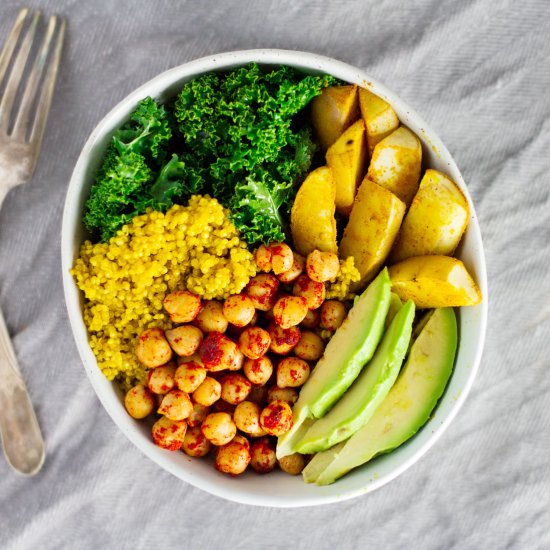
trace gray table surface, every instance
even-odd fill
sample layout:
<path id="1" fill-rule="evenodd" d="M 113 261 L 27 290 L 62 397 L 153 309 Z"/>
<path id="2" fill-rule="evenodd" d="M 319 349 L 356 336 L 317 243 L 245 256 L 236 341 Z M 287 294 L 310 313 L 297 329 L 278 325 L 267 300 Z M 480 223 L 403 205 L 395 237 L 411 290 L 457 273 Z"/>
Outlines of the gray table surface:
<path id="1" fill-rule="evenodd" d="M 0 547 L 22 549 L 63 548 L 245 548 L 550 549 L 550 243 L 550 2 L 538 1 L 431 0 L 400 2 L 387 0 L 281 1 L 50 1 L 30 0 L 31 6 L 64 15 L 69 21 L 68 41 L 41 158 L 33 182 L 10 193 L 0 214 L 0 300 L 44 432 L 49 456 L 41 473 L 33 479 L 17 478 L 0 457 Z M 386 487 L 369 495 L 336 505 L 289 510 L 246 507 L 221 500 L 176 480 L 142 455 L 116 428 L 96 398 L 79 360 L 65 312 L 60 269 L 60 227 L 63 202 L 70 174 L 84 141 L 100 118 L 126 94 L 161 71 L 205 54 L 255 47 L 278 47 L 318 52 L 360 66 L 412 104 L 440 135 L 457 160 L 475 201 L 486 248 L 491 299 L 487 343 L 475 386 L 455 421 L 432 450 L 422 460 Z M 20 6 L 15 0 L 2 0 L 0 7 L 0 42 L 5 36 Z"/>

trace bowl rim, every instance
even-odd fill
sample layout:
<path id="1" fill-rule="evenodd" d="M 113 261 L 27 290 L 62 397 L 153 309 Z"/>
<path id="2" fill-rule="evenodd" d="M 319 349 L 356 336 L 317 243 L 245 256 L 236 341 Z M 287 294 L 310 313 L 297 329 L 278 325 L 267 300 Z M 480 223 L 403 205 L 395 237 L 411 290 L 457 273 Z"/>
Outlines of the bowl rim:
<path id="1" fill-rule="evenodd" d="M 453 158 L 439 137 L 407 103 L 361 69 L 332 58 L 308 52 L 270 48 L 233 51 L 205 56 L 177 66 L 160 73 L 127 95 L 104 116 L 94 128 L 81 151 L 70 179 L 64 206 L 61 233 L 62 274 L 64 295 L 71 329 L 83 366 L 98 398 L 111 418 L 128 439 L 150 459 L 177 477 L 196 487 L 223 498 L 244 504 L 279 507 L 294 507 L 326 504 L 350 499 L 379 488 L 394 479 L 413 465 L 433 446 L 450 424 L 462 406 L 471 388 L 479 367 L 485 341 L 488 311 L 487 271 L 483 245 L 474 205 L 468 189 Z M 91 353 L 87 338 L 82 338 L 83 323 L 80 303 L 75 297 L 75 284 L 69 271 L 72 267 L 74 256 L 74 239 L 79 221 L 75 219 L 75 211 L 91 152 L 96 144 L 99 135 L 109 127 L 113 127 L 112 120 L 124 112 L 128 112 L 160 82 L 167 81 L 162 89 L 167 89 L 170 84 L 187 76 L 244 65 L 253 61 L 263 64 L 280 64 L 293 66 L 299 69 L 331 74 L 347 82 L 355 83 L 372 90 L 394 106 L 398 105 L 421 128 L 423 141 L 428 143 L 437 154 L 443 156 L 454 173 L 454 178 L 468 199 L 471 212 L 469 231 L 478 245 L 475 262 L 477 279 L 484 299 L 479 306 L 479 333 L 473 362 L 469 367 L 469 375 L 445 418 L 434 427 L 430 436 L 406 459 L 390 472 L 370 481 L 365 485 L 342 492 L 334 491 L 313 496 L 301 496 L 291 499 L 264 494 L 260 497 L 256 494 L 238 490 L 230 491 L 217 484 L 215 476 L 210 479 L 194 476 L 157 453 L 153 443 L 145 445 L 134 430 L 128 427 L 128 417 L 123 407 L 113 408 L 100 387 L 98 376 L 104 377 Z"/>

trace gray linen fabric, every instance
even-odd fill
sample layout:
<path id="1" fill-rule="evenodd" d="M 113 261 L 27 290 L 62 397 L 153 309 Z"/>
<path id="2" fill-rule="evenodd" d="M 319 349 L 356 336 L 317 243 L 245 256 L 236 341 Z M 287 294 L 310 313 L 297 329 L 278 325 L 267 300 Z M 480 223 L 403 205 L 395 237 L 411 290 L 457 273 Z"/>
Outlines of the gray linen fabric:
<path id="1" fill-rule="evenodd" d="M 13 549 L 74 548 L 246 548 L 537 549 L 550 548 L 550 268 L 550 4 L 547 0 L 515 1 L 510 0 L 334 1 L 122 1 L 30 0 L 31 6 L 64 15 L 70 22 L 63 63 L 39 165 L 32 183 L 10 193 L 0 214 L 0 300 L 44 432 L 48 454 L 43 471 L 33 480 L 15 476 L 0 457 L 0 547 Z M 422 460 L 389 485 L 367 496 L 335 505 L 291 510 L 246 507 L 221 500 L 176 480 L 142 455 L 118 430 L 100 405 L 80 363 L 64 307 L 60 271 L 60 227 L 63 202 L 71 171 L 87 136 L 101 117 L 126 94 L 161 71 L 205 54 L 255 47 L 276 47 L 313 51 L 343 60 L 366 70 L 413 105 L 442 137 L 462 170 L 477 207 L 487 254 L 491 300 L 488 338 L 479 374 L 466 404 L 444 436 Z M 20 6 L 15 0 L 2 0 L 0 7 L 0 36 L 3 40 Z"/>

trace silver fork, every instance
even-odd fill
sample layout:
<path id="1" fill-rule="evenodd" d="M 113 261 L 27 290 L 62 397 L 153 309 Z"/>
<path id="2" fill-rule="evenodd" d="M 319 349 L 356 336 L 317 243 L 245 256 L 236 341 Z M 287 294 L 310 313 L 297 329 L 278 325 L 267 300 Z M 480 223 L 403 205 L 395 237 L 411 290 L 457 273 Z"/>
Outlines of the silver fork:
<path id="1" fill-rule="evenodd" d="M 54 16 L 49 17 L 41 44 L 33 61 L 31 52 L 39 27 L 40 11 L 31 15 L 28 9 L 21 9 L 0 54 L 0 84 L 6 79 L 4 92 L 0 99 L 0 207 L 9 190 L 30 180 L 37 162 L 58 71 L 66 23 Z M 44 443 L 32 404 L 20 371 L 3 316 L 0 309 L 0 431 L 4 452 L 9 463 L 16 471 L 25 475 L 33 475 L 39 471 L 44 461 L 45 455 Z M 25 70 L 31 63 L 28 77 L 24 80 Z M 23 94 L 18 105 L 15 104 L 19 94 Z"/>

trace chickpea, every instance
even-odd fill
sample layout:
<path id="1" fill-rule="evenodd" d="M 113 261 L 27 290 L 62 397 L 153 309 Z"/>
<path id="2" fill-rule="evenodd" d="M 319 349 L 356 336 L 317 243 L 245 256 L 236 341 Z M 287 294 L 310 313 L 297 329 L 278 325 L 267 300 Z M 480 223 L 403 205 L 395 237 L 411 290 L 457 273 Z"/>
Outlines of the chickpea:
<path id="1" fill-rule="evenodd" d="M 281 388 L 292 387 L 300 387 L 307 381 L 310 372 L 310 368 L 307 362 L 297 357 L 286 357 L 278 364 L 276 372 L 277 386 Z"/>
<path id="2" fill-rule="evenodd" d="M 152 427 L 151 432 L 154 444 L 165 449 L 174 451 L 180 449 L 183 443 L 187 427 L 185 420 L 179 421 L 173 421 L 163 415 Z"/>
<path id="3" fill-rule="evenodd" d="M 250 401 L 244 401 L 237 405 L 233 414 L 234 421 L 239 430 L 252 437 L 258 437 L 266 434 L 260 424 L 260 419 L 261 409 L 259 405 Z"/>
<path id="4" fill-rule="evenodd" d="M 301 336 L 301 332 L 299 328 L 295 326 L 285 329 L 284 329 L 275 323 L 271 323 L 268 327 L 267 330 L 270 336 L 271 340 L 270 350 L 275 353 L 281 355 L 286 355 L 296 346 L 299 341 Z"/>
<path id="5" fill-rule="evenodd" d="M 239 349 L 248 359 L 258 359 L 264 355 L 269 349 L 271 342 L 271 337 L 267 331 L 259 327 L 253 326 L 254 327 L 249 327 L 243 331 L 239 338 Z"/>
<path id="6" fill-rule="evenodd" d="M 193 393 L 192 396 L 194 402 L 204 406 L 208 407 L 215 403 L 221 397 L 221 384 L 213 378 L 206 376 L 205 380 L 201 384 Z"/>
<path id="7" fill-rule="evenodd" d="M 237 344 L 221 333 L 217 332 L 210 332 L 201 345 L 199 353 L 203 364 L 206 370 L 214 372 L 232 368 L 237 356 L 238 349 Z"/>
<path id="8" fill-rule="evenodd" d="M 165 364 L 171 359 L 173 354 L 169 344 L 165 337 L 164 331 L 160 328 L 153 328 L 145 330 L 140 336 L 136 348 L 136 353 L 138 361 L 148 368 L 154 368 Z"/>
<path id="9" fill-rule="evenodd" d="M 269 311 L 275 304 L 279 283 L 278 279 L 274 276 L 269 274 L 260 274 L 250 279 L 245 290 L 246 295 L 251 299 L 255 308 L 261 311 Z"/>
<path id="10" fill-rule="evenodd" d="M 287 284 L 293 282 L 297 277 L 303 273 L 305 265 L 305 258 L 297 253 L 293 253 L 293 263 L 290 269 L 276 276 L 280 282 Z"/>
<path id="11" fill-rule="evenodd" d="M 268 437 L 262 437 L 262 438 L 255 440 L 250 447 L 250 458 L 251 456 L 250 464 L 256 472 L 262 474 L 271 472 L 275 467 L 277 463 L 276 454 L 274 445 Z"/>
<path id="12" fill-rule="evenodd" d="M 255 308 L 251 299 L 246 294 L 238 294 L 231 296 L 224 301 L 223 310 L 224 317 L 233 325 L 237 327 L 243 327 L 250 323 L 254 317 L 255 313 Z"/>
<path id="13" fill-rule="evenodd" d="M 232 365 L 227 369 L 233 371 L 238 371 L 242 369 L 244 363 L 245 357 L 243 353 L 238 349 L 234 360 L 232 364 Z"/>
<path id="14" fill-rule="evenodd" d="M 337 254 L 330 252 L 323 252 L 318 250 L 314 250 L 307 256 L 306 263 L 306 271 L 310 279 L 316 282 L 324 282 L 333 279 L 337 276 L 340 269 L 340 264 Z"/>
<path id="15" fill-rule="evenodd" d="M 250 444 L 247 438 L 241 434 L 237 433 L 233 439 L 232 442 L 236 442 L 240 443 L 244 445 L 248 448 L 250 448 Z"/>
<path id="16" fill-rule="evenodd" d="M 169 315 L 173 323 L 187 323 L 193 321 L 199 313 L 201 308 L 201 297 L 188 291 L 183 290 L 181 291 L 175 291 L 167 295 L 164 299 L 163 304 L 164 308 Z"/>
<path id="17" fill-rule="evenodd" d="M 324 283 L 312 281 L 307 275 L 300 275 L 296 280 L 293 289 L 293 294 L 296 296 L 300 296 L 306 299 L 308 308 L 311 310 L 316 309 L 321 306 L 325 298 L 325 287 Z"/>
<path id="18" fill-rule="evenodd" d="M 153 410 L 155 406 L 155 398 L 151 391 L 142 384 L 138 384 L 129 390 L 125 395 L 124 404 L 127 411 L 130 416 L 136 419 L 142 419 L 148 416 Z"/>
<path id="19" fill-rule="evenodd" d="M 192 362 L 193 362 L 203 367 L 202 361 L 198 352 L 192 355 L 187 357 L 185 356 L 177 356 L 176 361 L 178 366 Z"/>
<path id="20" fill-rule="evenodd" d="M 193 427 L 200 426 L 206 417 L 210 412 L 210 407 L 205 406 L 198 403 L 194 403 L 193 410 L 187 420 L 188 426 Z"/>
<path id="21" fill-rule="evenodd" d="M 193 405 L 187 393 L 177 389 L 169 392 L 163 397 L 161 404 L 157 412 L 174 421 L 179 421 L 187 419 L 193 411 Z"/>
<path id="22" fill-rule="evenodd" d="M 261 271 L 268 273 L 271 271 L 272 267 L 271 263 L 272 255 L 270 248 L 262 244 L 258 248 L 255 252 L 254 255 L 256 263 Z"/>
<path id="23" fill-rule="evenodd" d="M 304 456 L 298 453 L 295 453 L 281 458 L 278 462 L 281 469 L 285 472 L 291 475 L 297 475 L 301 473 L 305 466 L 305 460 Z"/>
<path id="24" fill-rule="evenodd" d="M 210 442 L 218 446 L 225 445 L 231 441 L 236 434 L 237 427 L 233 421 L 230 414 L 223 412 L 216 412 L 208 415 L 201 426 L 201 431 Z"/>
<path id="25" fill-rule="evenodd" d="M 221 303 L 213 300 L 206 301 L 204 305 L 194 322 L 199 329 L 206 333 L 215 332 L 223 333 L 227 330 L 228 322 L 223 313 L 223 307 Z"/>
<path id="26" fill-rule="evenodd" d="M 284 329 L 287 329 L 300 323 L 305 317 L 308 311 L 307 302 L 305 298 L 297 296 L 286 296 L 279 299 L 276 303 L 273 309 L 274 317 L 275 322 Z"/>
<path id="27" fill-rule="evenodd" d="M 183 441 L 182 450 L 189 456 L 198 458 L 207 455 L 211 449 L 212 445 L 209 440 L 205 437 L 200 428 L 200 426 L 188 427 Z"/>
<path id="28" fill-rule="evenodd" d="M 264 385 L 262 386 L 253 384 L 249 395 L 246 401 L 249 401 L 263 406 L 265 404 L 269 401 L 267 401 L 268 388 Z"/>
<path id="29" fill-rule="evenodd" d="M 300 340 L 293 350 L 296 356 L 307 361 L 317 361 L 323 354 L 325 345 L 321 337 L 312 331 L 302 331 Z"/>
<path id="30" fill-rule="evenodd" d="M 285 243 L 275 243 L 268 245 L 271 252 L 271 266 L 274 274 L 278 275 L 291 269 L 293 265 L 294 259 L 293 253 L 290 247 Z"/>
<path id="31" fill-rule="evenodd" d="M 239 475 L 245 471 L 250 461 L 250 452 L 248 447 L 239 442 L 235 442 L 231 441 L 229 444 L 222 446 L 217 449 L 215 461 L 215 468 L 220 472 L 232 475 Z"/>
<path id="32" fill-rule="evenodd" d="M 191 325 L 182 325 L 171 330 L 167 330 L 165 334 L 168 341 L 174 352 L 179 356 L 191 356 L 197 351 L 203 339 L 203 335 L 199 328 Z"/>
<path id="33" fill-rule="evenodd" d="M 268 389 L 267 395 L 267 402 L 270 403 L 277 400 L 281 400 L 287 402 L 292 407 L 298 398 L 298 393 L 296 389 L 289 387 L 285 388 L 281 388 L 277 386 L 273 386 Z"/>
<path id="34" fill-rule="evenodd" d="M 273 371 L 273 365 L 270 359 L 264 355 L 264 356 L 258 359 L 248 359 L 244 362 L 243 371 L 246 376 L 253 384 L 262 385 L 266 384 L 269 380 Z"/>
<path id="35" fill-rule="evenodd" d="M 320 312 L 321 318 L 321 326 L 330 331 L 334 331 L 341 326 L 347 314 L 347 311 L 343 303 L 336 300 L 327 300 L 322 304 Z"/>
<path id="36" fill-rule="evenodd" d="M 264 431 L 270 435 L 279 436 L 289 431 L 293 424 L 293 420 L 292 411 L 289 405 L 285 401 L 279 400 L 275 400 L 262 410 L 260 417 L 260 425 Z"/>
<path id="37" fill-rule="evenodd" d="M 206 377 L 207 373 L 206 369 L 198 363 L 192 361 L 181 365 L 176 369 L 174 377 L 176 386 L 181 390 L 187 393 L 192 393 L 200 386 Z"/>
<path id="38" fill-rule="evenodd" d="M 173 364 L 167 364 L 150 370 L 148 374 L 148 387 L 154 394 L 165 394 L 171 390 L 172 390 L 175 384 L 175 373 L 176 369 Z"/>
<path id="39" fill-rule="evenodd" d="M 313 329 L 317 327 L 320 323 L 320 313 L 319 308 L 315 310 L 309 310 L 301 324 L 302 327 L 306 329 Z"/>
<path id="40" fill-rule="evenodd" d="M 250 392 L 252 385 L 247 378 L 240 374 L 236 373 L 232 373 L 224 376 L 221 380 L 222 389 L 221 392 L 221 399 L 233 405 L 240 403 L 246 399 Z"/>

